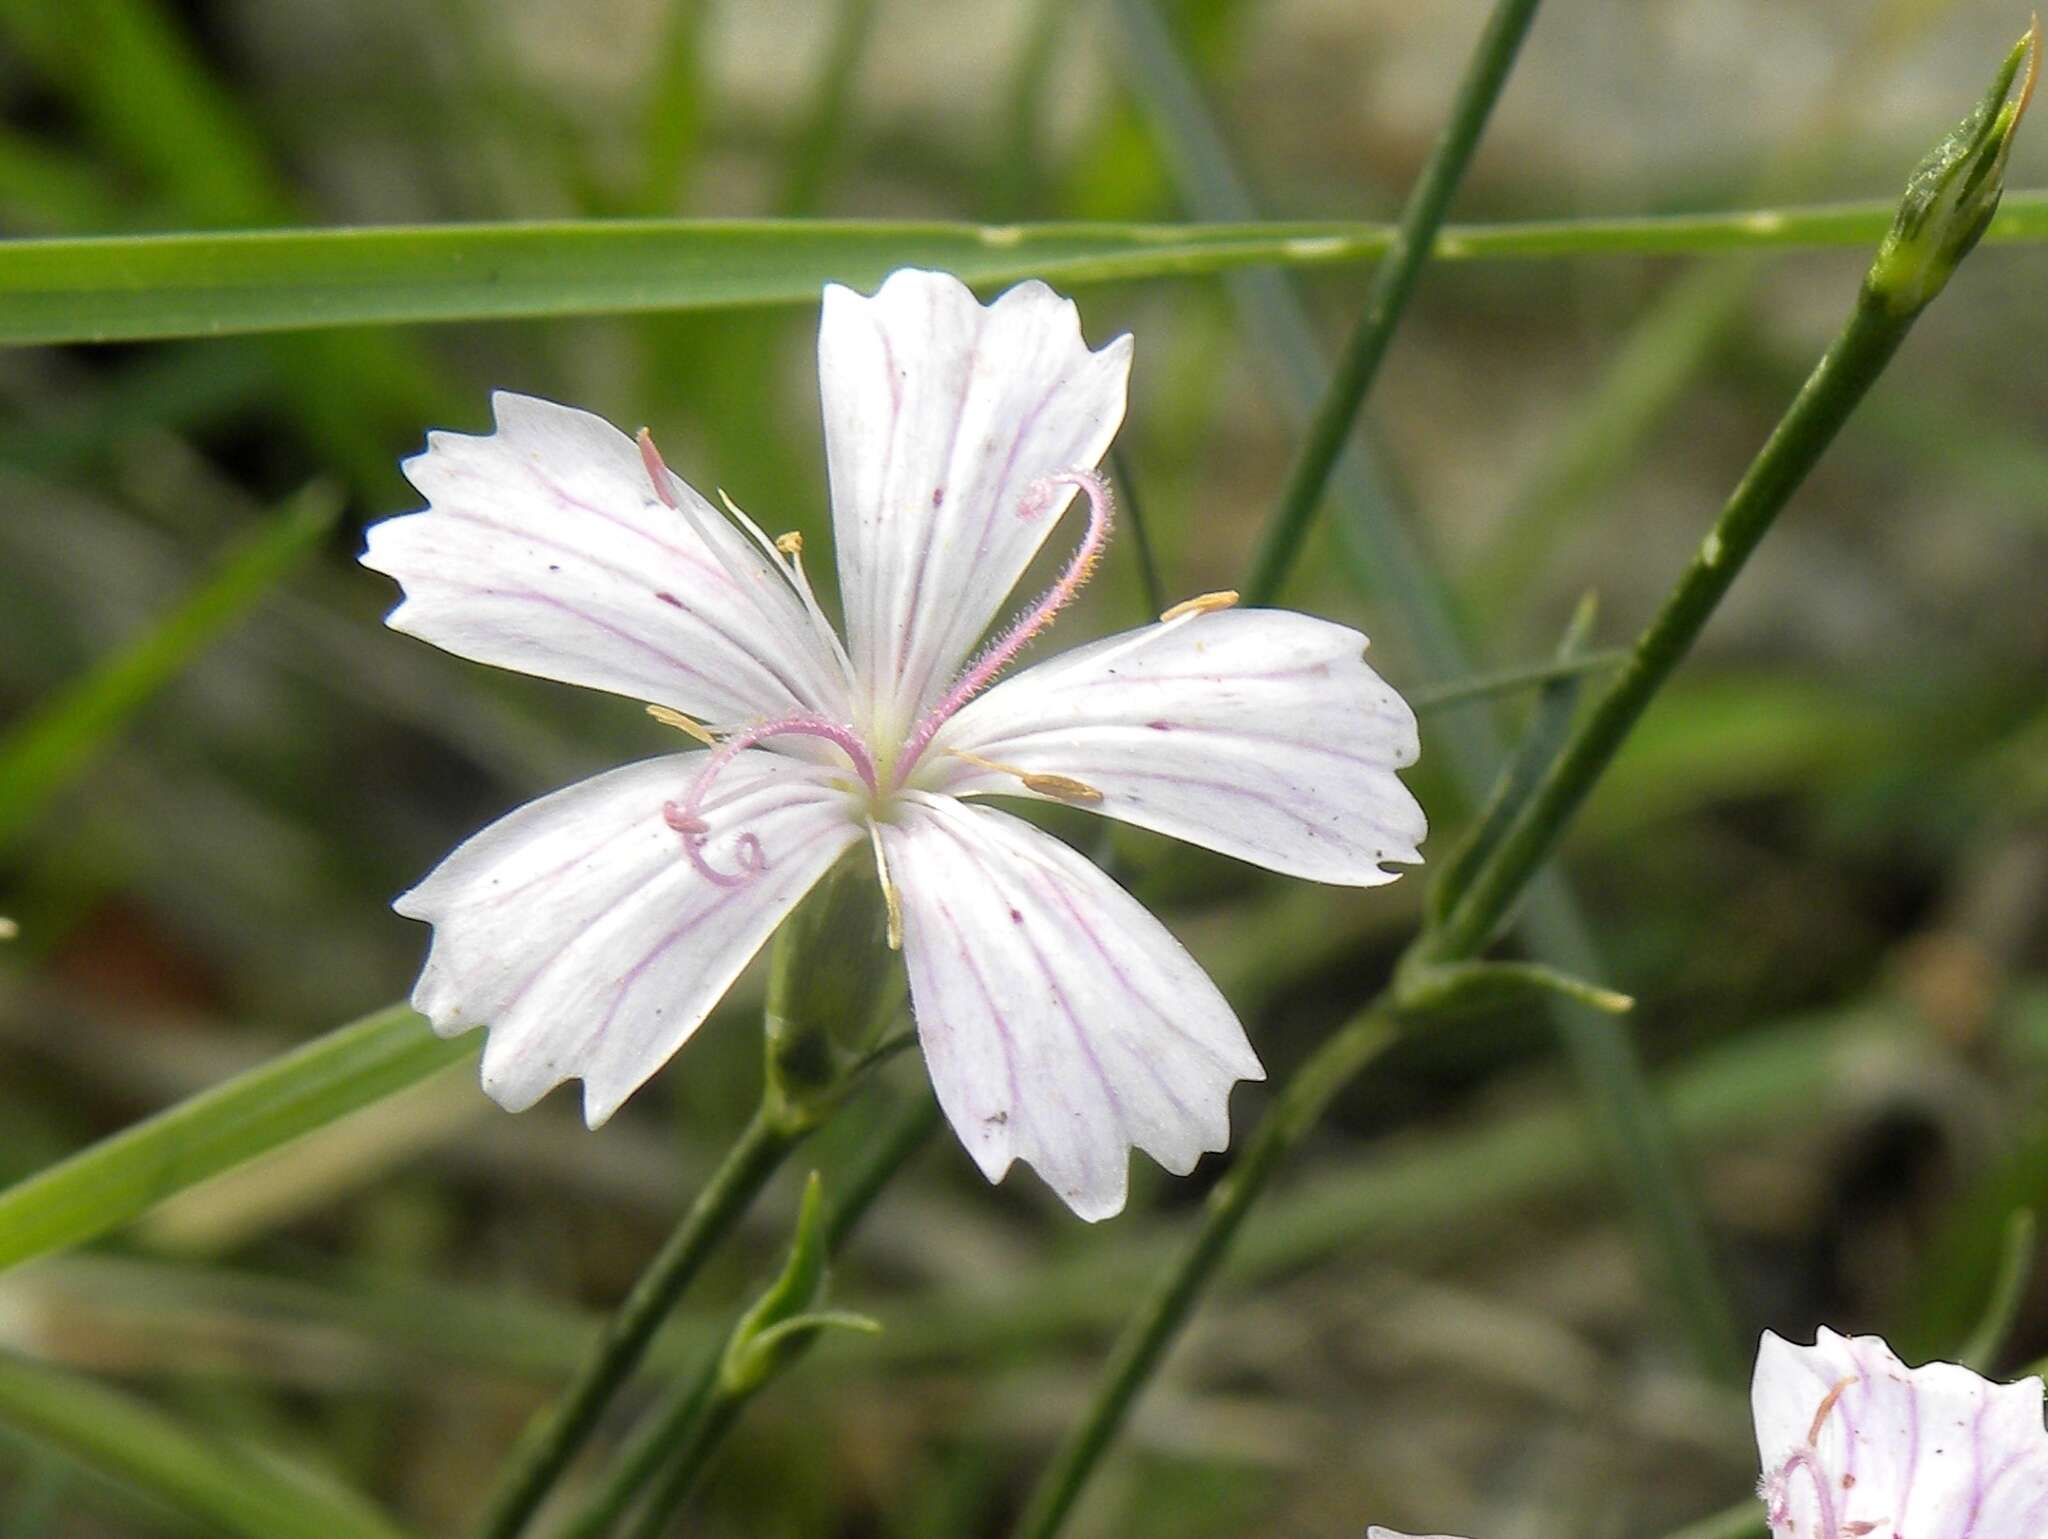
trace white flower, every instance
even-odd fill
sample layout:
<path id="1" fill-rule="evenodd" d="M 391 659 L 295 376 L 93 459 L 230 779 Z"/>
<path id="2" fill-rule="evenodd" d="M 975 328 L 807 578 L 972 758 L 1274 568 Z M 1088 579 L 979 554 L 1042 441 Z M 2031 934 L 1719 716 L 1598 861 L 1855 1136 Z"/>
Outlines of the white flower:
<path id="1" fill-rule="evenodd" d="M 2043 1382 L 2037 1376 L 2000 1386 L 1959 1365 L 1938 1362 L 1909 1370 L 1878 1336 L 1848 1338 L 1822 1327 L 1812 1347 L 1798 1346 L 1765 1332 L 1753 1375 L 1752 1407 L 1763 1474 L 1759 1487 L 1773 1539 L 2037 1539 L 2048 1530 L 2048 1432 L 2043 1425 Z M 1368 1539 L 1409 1539 L 1374 1526 Z"/>
<path id="2" fill-rule="evenodd" d="M 1760 1487 L 1774 1539 L 2035 1539 L 2048 1530 L 2048 1433 L 2043 1426 L 2043 1385 L 2039 1377 L 1999 1386 L 1958 1365 L 1940 1362 L 1909 1370 L 1877 1336 L 1847 1338 L 1823 1328 L 1811 1348 L 1765 1333 L 1753 1379 L 1752 1401 L 1763 1474 Z"/>
<path id="3" fill-rule="evenodd" d="M 942 1108 L 991 1181 L 1024 1158 L 1086 1219 L 1121 1209 L 1134 1144 L 1177 1173 L 1226 1143 L 1229 1088 L 1263 1072 L 1228 1004 L 1166 929 L 1069 847 L 1013 816 L 964 799 L 996 794 L 1069 802 L 1293 875 L 1357 886 L 1393 880 L 1384 862 L 1416 862 L 1425 819 L 1396 774 L 1418 751 L 1413 713 L 1365 664 L 1358 632 L 1291 612 L 1230 610 L 1220 594 L 996 684 L 995 677 L 1085 582 L 1109 532 L 1110 496 L 1093 472 L 1124 415 L 1130 337 L 1088 351 L 1072 304 L 1032 281 L 983 306 L 953 277 L 903 270 L 871 296 L 825 290 L 818 352 L 846 636 L 844 647 L 812 597 L 795 537 L 770 542 L 744 515 L 722 516 L 639 443 L 590 414 L 524 396 L 497 394 L 492 436 L 437 434 L 405 470 L 430 507 L 374 526 L 363 561 L 405 587 L 388 623 L 465 657 L 637 698 L 708 747 L 615 769 L 520 808 L 463 844 L 395 907 L 436 927 L 413 1003 L 445 1034 L 488 1023 L 484 1088 L 515 1111 L 573 1076 L 595 1127 L 677 1050 L 805 892 L 857 841 L 869 841 L 900 927 L 921 1043 Z M 1089 508 L 1088 528 L 1058 583 L 972 662 L 975 647 L 1077 490 Z"/>

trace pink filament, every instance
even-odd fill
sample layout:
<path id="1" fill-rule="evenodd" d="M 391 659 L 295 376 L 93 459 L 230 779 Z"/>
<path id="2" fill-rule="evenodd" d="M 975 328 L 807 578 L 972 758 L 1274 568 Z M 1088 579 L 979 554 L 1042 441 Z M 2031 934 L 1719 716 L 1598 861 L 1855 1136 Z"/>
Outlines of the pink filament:
<path id="1" fill-rule="evenodd" d="M 1028 612 L 1019 617 L 954 683 L 945 696 L 927 711 L 907 739 L 895 767 L 891 790 L 901 788 L 940 727 L 967 702 L 989 685 L 1035 635 L 1045 629 L 1086 583 L 1110 533 L 1115 508 L 1107 481 L 1091 471 L 1071 470 L 1054 473 L 1031 484 L 1017 514 L 1027 520 L 1037 517 L 1050 501 L 1053 487 L 1063 484 L 1079 488 L 1089 500 L 1091 516 L 1081 541 L 1060 577 Z"/>
<path id="2" fill-rule="evenodd" d="M 872 795 L 877 789 L 877 775 L 867 747 L 851 729 L 810 713 L 799 713 L 751 725 L 721 741 L 681 802 L 665 802 L 662 814 L 669 827 L 681 835 L 685 852 L 695 869 L 708 880 L 721 887 L 737 887 L 766 868 L 766 859 L 758 836 L 746 831 L 737 840 L 740 868 L 737 872 L 721 872 L 710 864 L 703 852 L 711 831 L 702 814 L 702 802 L 712 782 L 739 753 L 773 737 L 788 735 L 814 736 L 831 742 L 844 751 Z"/>

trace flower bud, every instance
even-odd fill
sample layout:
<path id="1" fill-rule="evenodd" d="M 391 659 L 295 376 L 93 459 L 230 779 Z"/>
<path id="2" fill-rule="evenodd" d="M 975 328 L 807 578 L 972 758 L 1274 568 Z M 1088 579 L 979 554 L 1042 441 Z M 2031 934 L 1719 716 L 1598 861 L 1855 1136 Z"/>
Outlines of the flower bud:
<path id="1" fill-rule="evenodd" d="M 2039 63 L 2039 18 L 2011 50 L 1985 97 L 1928 155 L 1912 175 L 1894 225 L 1881 246 L 1865 283 L 1866 296 L 1895 313 L 1913 315 L 1937 295 L 1961 260 L 1980 239 L 1998 207 L 2013 135 L 2031 97 Z"/>

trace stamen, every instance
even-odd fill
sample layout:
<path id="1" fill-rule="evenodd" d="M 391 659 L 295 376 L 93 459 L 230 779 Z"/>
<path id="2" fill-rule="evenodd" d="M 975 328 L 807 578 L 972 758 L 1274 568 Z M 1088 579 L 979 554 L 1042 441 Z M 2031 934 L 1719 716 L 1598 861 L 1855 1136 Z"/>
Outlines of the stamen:
<path id="1" fill-rule="evenodd" d="M 949 754 L 982 769 L 1015 777 L 1028 789 L 1037 793 L 1061 799 L 1090 803 L 1103 801 L 1103 793 L 1098 789 L 1073 777 L 1055 773 L 1037 772 L 992 760 L 966 750 L 950 749 Z"/>
<path id="2" fill-rule="evenodd" d="M 747 596 L 764 622 L 773 623 L 774 617 L 760 607 L 755 595 L 755 582 L 737 566 L 725 547 L 725 542 L 716 537 L 715 518 L 709 521 L 697 510 L 701 499 L 691 496 L 678 496 L 674 484 L 679 481 L 668 468 L 654 444 L 649 429 L 642 427 L 637 436 L 641 457 L 656 495 L 663 504 L 681 513 L 738 592 Z"/>
<path id="3" fill-rule="evenodd" d="M 1161 623 L 1169 623 L 1191 615 L 1204 614 L 1231 608 L 1239 602 L 1240 594 L 1234 590 L 1220 590 L 1199 595 L 1173 605 L 1159 616 Z"/>
<path id="4" fill-rule="evenodd" d="M 775 539 L 775 548 L 788 557 L 788 573 L 802 603 L 817 629 L 826 637 L 849 683 L 853 680 L 853 666 L 836 629 L 826 617 L 808 580 L 802 561 L 803 538 L 800 532 L 790 531 Z"/>
<path id="5" fill-rule="evenodd" d="M 1067 776 L 1048 773 L 1029 773 L 1021 777 L 1026 788 L 1037 793 L 1063 799 L 1089 803 L 1103 801 L 1103 793 L 1089 784 Z"/>
<path id="6" fill-rule="evenodd" d="M 677 481 L 653 443 L 650 430 L 642 426 L 635 439 L 656 497 L 666 506 L 681 513 L 737 590 L 753 602 L 757 614 L 773 628 L 779 618 L 763 608 L 757 595 L 758 573 L 743 573 L 697 509 L 698 498 L 678 496 L 673 483 Z M 818 659 L 828 667 L 836 660 L 843 678 L 850 686 L 853 674 L 850 659 L 835 629 L 824 616 L 798 566 L 792 581 L 817 634 L 823 638 L 829 656 Z M 791 577 L 776 555 L 776 547 L 721 489 L 719 495 L 729 512 L 769 556 L 771 563 Z"/>
<path id="7" fill-rule="evenodd" d="M 1846 1389 L 1857 1382 L 1856 1377 L 1850 1376 L 1841 1380 L 1830 1389 L 1818 1406 L 1811 1423 L 1807 1440 L 1808 1444 L 1817 1444 L 1822 1426 Z"/>
<path id="8" fill-rule="evenodd" d="M 648 704 L 645 708 L 648 715 L 663 724 L 683 732 L 708 748 L 717 748 L 718 740 L 707 727 L 687 715 L 664 705 Z"/>
<path id="9" fill-rule="evenodd" d="M 887 917 L 887 943 L 891 951 L 900 951 L 902 947 L 903 931 L 900 895 L 889 871 L 885 850 L 878 825 L 870 818 L 868 825 Z"/>
<path id="10" fill-rule="evenodd" d="M 669 483 L 672 477 L 651 437 L 651 431 L 643 425 L 636 437 L 642 460 L 656 497 L 667 507 L 680 510 L 680 503 Z"/>
<path id="11" fill-rule="evenodd" d="M 682 801 L 663 804 L 664 819 L 682 838 L 686 853 L 699 873 L 720 886 L 736 886 L 766 868 L 766 859 L 758 837 L 750 832 L 742 834 L 738 842 L 741 869 L 737 874 L 717 871 L 705 858 L 702 851 L 709 838 L 709 825 L 702 815 L 702 802 L 713 781 L 738 754 L 770 738 L 787 735 L 814 736 L 833 743 L 845 752 L 872 796 L 877 790 L 877 777 L 872 759 L 863 741 L 849 728 L 810 714 L 797 714 L 754 724 L 735 732 L 719 743 Z"/>
<path id="12" fill-rule="evenodd" d="M 852 664 L 836 630 L 825 616 L 802 568 L 801 557 L 803 542 L 800 532 L 792 531 L 770 540 L 762 530 L 721 487 L 718 494 L 727 511 L 743 528 L 791 583 L 816 630 L 823 635 L 849 683 L 853 676 Z"/>
<path id="13" fill-rule="evenodd" d="M 910 734 L 896 763 L 893 786 L 902 787 L 925 749 L 944 722 L 996 678 L 1032 638 L 1047 627 L 1088 581 L 1107 541 L 1113 520 L 1113 497 L 1105 480 L 1092 471 L 1066 470 L 1042 478 L 1029 486 L 1017 511 L 1019 517 L 1028 521 L 1040 515 L 1053 499 L 1055 488 L 1066 484 L 1082 491 L 1090 503 L 1089 523 L 1064 572 L 1032 608 L 1011 625 L 955 682 L 946 695 L 927 712 Z"/>

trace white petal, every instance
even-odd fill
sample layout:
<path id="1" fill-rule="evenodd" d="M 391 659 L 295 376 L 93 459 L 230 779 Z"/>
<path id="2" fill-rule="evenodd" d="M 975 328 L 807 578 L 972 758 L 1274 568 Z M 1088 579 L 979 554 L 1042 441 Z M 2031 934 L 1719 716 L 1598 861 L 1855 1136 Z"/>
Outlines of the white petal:
<path id="1" fill-rule="evenodd" d="M 749 833 L 759 840 L 765 865 L 758 875 L 732 886 L 715 885 L 694 867 L 664 816 L 664 804 L 684 797 L 709 753 L 669 756 L 612 770 L 521 807 L 462 844 L 395 906 L 400 913 L 434 924 L 433 944 L 412 1002 L 446 1036 L 482 1023 L 492 1028 L 482 1063 L 485 1090 L 511 1110 L 522 1110 L 567 1078 L 584 1080 L 586 1118 L 598 1126 L 685 1042 L 792 907 L 862 831 L 833 772 L 768 752 L 745 752 L 731 762 L 709 789 L 701 812 L 711 831 L 704 853 L 715 870 L 737 871 L 739 841 Z"/>
<path id="2" fill-rule="evenodd" d="M 696 517 L 658 501 L 635 442 L 593 414 L 502 391 L 492 397 L 498 431 L 485 437 L 433 432 L 426 452 L 405 462 L 405 473 L 430 504 L 427 510 L 379 522 L 370 529 L 363 563 L 400 580 L 406 595 L 387 623 L 466 658 L 666 705 L 721 724 L 810 709 L 842 720 L 846 714 L 845 677 L 788 583 L 749 540 L 678 480 L 673 494 L 688 499 Z"/>
<path id="3" fill-rule="evenodd" d="M 1000 1180 L 1014 1158 L 1026 1160 L 1081 1217 L 1094 1221 L 1119 1212 L 1125 1200 L 1129 1148 L 1142 1148 L 1173 1173 L 1187 1173 L 1202 1152 L 1227 1147 L 1229 1090 L 1236 1081 L 1264 1075 L 1229 1005 L 1185 950 L 1143 907 L 1075 851 L 1008 814 L 910 791 L 881 835 L 903 906 L 905 954 L 918 1030 L 939 1103 L 989 1180 Z"/>
<path id="4" fill-rule="evenodd" d="M 1452 1536 L 1439 1535 L 1423 1536 L 1410 1535 L 1372 1524 L 1367 1531 L 1368 1539 L 1452 1539 Z"/>
<path id="5" fill-rule="evenodd" d="M 980 638 L 1074 494 L 1067 485 L 1033 517 L 1019 516 L 1027 488 L 1054 471 L 1094 468 L 1121 424 L 1132 348 L 1127 334 L 1091 354 L 1084 342 L 1074 306 L 1037 281 L 1020 284 L 984 308 L 960 281 L 946 274 L 906 270 L 892 274 L 871 299 L 836 285 L 825 290 L 819 341 L 820 381 L 841 585 L 854 667 L 868 693 L 861 714 L 877 737 L 900 738 L 921 709 L 939 696 Z"/>
<path id="6" fill-rule="evenodd" d="M 1877 1336 L 1847 1338 L 1822 1328 L 1813 1347 L 1800 1347 L 1766 1332 L 1758 1355 L 1752 1397 L 1772 1530 L 1781 1539 L 2016 1539 L 2041 1533 L 2048 1524 L 2048 1433 L 2043 1426 L 2043 1384 L 2037 1377 L 1999 1386 L 1956 1364 L 1936 1363 L 1908 1370 Z"/>
<path id="7" fill-rule="evenodd" d="M 1012 775 L 975 766 L 949 752 L 958 749 L 1015 768 L 1076 779 L 1103 793 L 1090 809 L 1295 876 L 1362 887 L 1395 879 L 1382 862 L 1418 863 L 1426 825 L 1423 811 L 1395 772 L 1418 756 L 1414 712 L 1362 661 L 1366 639 L 1355 630 L 1288 611 L 1229 610 L 1197 615 L 1098 642 L 1027 669 L 967 705 L 936 737 L 918 782 L 956 794 L 1032 794 Z"/>

